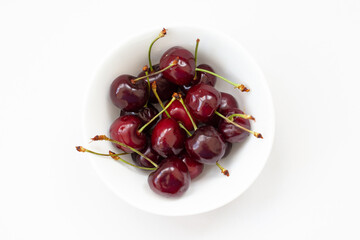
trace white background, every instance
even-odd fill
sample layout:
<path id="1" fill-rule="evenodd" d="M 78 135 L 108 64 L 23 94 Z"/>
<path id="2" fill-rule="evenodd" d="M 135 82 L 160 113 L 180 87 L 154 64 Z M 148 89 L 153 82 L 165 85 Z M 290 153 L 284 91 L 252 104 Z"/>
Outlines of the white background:
<path id="1" fill-rule="evenodd" d="M 30 1 L 0 0 L 0 7 L 0 206 L 0 239 L 244 239 L 360 239 L 360 205 L 360 158 L 359 149 L 360 119 L 359 74 L 360 62 L 360 1 L 355 0 L 249 1 L 74 1 Z M 240 41 L 259 63 L 267 79 L 273 96 L 277 120 L 274 147 L 267 164 L 261 175 L 246 193 L 223 208 L 200 215 L 185 217 L 165 217 L 149 214 L 133 208 L 118 198 L 102 183 L 85 157 L 75 151 L 74 146 L 83 144 L 81 126 L 82 106 L 86 88 L 98 63 L 123 37 L 150 28 L 182 23 L 201 25 L 221 30 Z"/>

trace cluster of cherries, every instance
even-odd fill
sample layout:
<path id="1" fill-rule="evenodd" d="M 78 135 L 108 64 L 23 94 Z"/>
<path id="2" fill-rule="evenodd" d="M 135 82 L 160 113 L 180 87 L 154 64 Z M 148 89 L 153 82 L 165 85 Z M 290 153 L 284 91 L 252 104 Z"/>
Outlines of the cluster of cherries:
<path id="1" fill-rule="evenodd" d="M 227 79 L 215 73 L 210 65 L 202 64 L 197 66 L 197 51 L 200 39 L 196 40 L 195 57 L 190 51 L 178 46 L 170 48 L 162 55 L 159 64 L 152 65 L 150 55 L 153 44 L 167 34 L 164 28 L 159 35 L 150 45 L 148 55 L 150 67 L 145 66 L 137 77 L 130 75 L 120 75 L 112 83 L 110 89 L 110 97 L 114 105 L 120 109 L 120 116 L 110 125 L 110 138 L 104 135 L 96 135 L 92 140 L 104 140 L 109 141 L 124 152 L 116 153 L 109 151 L 109 154 L 97 153 L 79 146 L 75 148 L 81 152 L 88 152 L 99 155 L 108 156 L 138 168 L 152 171 L 148 178 L 148 184 L 153 191 L 161 195 L 169 197 L 181 196 L 189 187 L 191 180 L 200 175 L 204 168 L 204 164 L 217 165 L 223 174 L 229 176 L 229 172 L 219 164 L 220 160 L 228 155 L 234 143 L 242 142 L 251 134 L 258 138 L 262 138 L 261 134 L 250 130 L 250 120 L 256 120 L 250 115 L 245 114 L 238 107 L 238 103 L 232 95 L 216 90 L 214 86 L 218 77 L 244 92 L 250 91 L 243 85 L 231 82 Z M 130 153 L 134 163 L 130 163 L 119 156 Z M 153 104 L 159 104 L 163 110 L 158 111 Z"/>

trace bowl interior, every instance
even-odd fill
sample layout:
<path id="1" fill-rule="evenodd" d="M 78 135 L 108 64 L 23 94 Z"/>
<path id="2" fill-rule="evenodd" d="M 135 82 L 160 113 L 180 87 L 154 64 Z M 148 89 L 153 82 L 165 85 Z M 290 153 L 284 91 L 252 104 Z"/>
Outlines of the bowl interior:
<path id="1" fill-rule="evenodd" d="M 95 169 L 102 179 L 121 199 L 138 208 L 146 211 L 162 215 L 191 215 L 213 210 L 228 203 L 240 195 L 247 189 L 260 173 L 267 159 L 271 149 L 274 131 L 274 114 L 271 97 L 267 84 L 258 66 L 240 44 L 221 33 L 201 28 L 189 27 L 173 27 L 168 30 L 167 36 L 161 39 L 153 46 L 152 55 L 152 63 L 157 64 L 161 56 L 168 48 L 178 45 L 194 51 L 196 37 L 201 39 L 198 54 L 198 64 L 205 63 L 211 65 L 217 73 L 235 82 L 244 84 L 252 90 L 248 93 L 242 93 L 220 79 L 217 80 L 216 89 L 232 94 L 238 101 L 241 110 L 256 117 L 256 122 L 252 122 L 252 129 L 263 134 L 264 139 L 257 139 L 251 136 L 243 143 L 234 145 L 229 156 L 221 161 L 222 165 L 230 171 L 230 177 L 223 176 L 216 166 L 206 166 L 204 173 L 192 182 L 189 189 L 182 197 L 175 199 L 170 199 L 159 196 L 152 192 L 147 183 L 147 177 L 149 173 L 114 161 L 110 158 L 96 156 L 88 154 L 91 159 Z M 110 125 L 119 115 L 119 109 L 112 104 L 108 94 L 111 83 L 118 75 L 125 74 L 137 75 L 144 65 L 148 64 L 147 59 L 148 46 L 161 29 L 157 29 L 125 40 L 106 57 L 99 67 L 89 88 L 85 103 L 84 122 L 84 136 L 86 140 L 98 134 L 108 134 Z M 117 151 L 109 142 L 99 142 L 90 144 L 89 148 L 100 152 Z M 124 157 L 131 161 L 131 156 Z"/>

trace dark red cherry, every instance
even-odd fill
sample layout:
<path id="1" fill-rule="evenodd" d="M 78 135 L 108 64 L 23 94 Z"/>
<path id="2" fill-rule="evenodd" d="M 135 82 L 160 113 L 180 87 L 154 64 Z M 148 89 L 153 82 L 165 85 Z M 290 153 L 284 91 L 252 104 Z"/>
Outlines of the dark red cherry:
<path id="1" fill-rule="evenodd" d="M 223 92 L 221 92 L 221 102 L 219 107 L 218 110 L 221 113 L 223 113 L 231 109 L 238 108 L 238 104 L 235 98 L 231 95 L 227 93 Z"/>
<path id="2" fill-rule="evenodd" d="M 151 189 L 156 193 L 163 196 L 168 197 L 178 197 L 184 194 L 188 189 L 190 185 L 191 180 L 189 172 L 185 163 L 182 162 L 182 160 L 174 156 L 168 158 L 163 160 L 158 169 L 150 174 L 148 178 L 148 183 Z"/>
<path id="3" fill-rule="evenodd" d="M 168 100 L 172 98 L 172 93 L 177 91 L 178 86 L 168 81 L 163 77 L 163 73 L 159 73 L 152 76 L 149 76 L 150 84 L 155 81 L 156 81 L 156 87 L 157 93 L 162 101 Z M 149 101 L 152 103 L 158 103 L 158 101 L 153 92 L 151 90 Z M 153 66 L 154 72 L 156 72 L 160 70 L 159 64 L 157 64 Z M 143 71 L 137 76 L 140 77 L 145 76 L 145 71 Z M 147 82 L 147 78 L 143 80 Z M 151 73 L 150 71 L 149 74 Z"/>
<path id="4" fill-rule="evenodd" d="M 227 157 L 230 153 L 232 148 L 232 143 L 228 142 L 225 142 L 226 146 L 225 152 L 222 158 L 222 159 Z"/>
<path id="5" fill-rule="evenodd" d="M 187 130 L 192 131 L 193 129 L 193 125 L 183 106 L 179 100 L 175 100 L 168 108 L 167 111 L 169 114 L 174 120 L 182 122 L 184 126 Z M 165 112 L 162 115 L 163 118 L 166 118 L 167 116 Z"/>
<path id="6" fill-rule="evenodd" d="M 204 165 L 201 163 L 196 161 L 192 158 L 190 157 L 188 153 L 185 150 L 180 153 L 179 157 L 186 165 L 189 171 L 191 179 L 194 179 L 201 174 L 204 168 Z"/>
<path id="7" fill-rule="evenodd" d="M 141 153 L 150 159 L 155 163 L 158 164 L 162 161 L 162 157 L 157 154 L 152 148 L 149 140 L 148 142 L 147 147 L 140 151 Z M 135 164 L 139 166 L 144 167 L 150 168 L 155 167 L 149 161 L 142 156 L 134 152 L 131 155 L 132 158 Z"/>
<path id="8" fill-rule="evenodd" d="M 148 104 L 148 106 L 143 108 L 139 110 L 138 115 L 138 116 L 143 122 L 145 124 L 147 123 L 155 117 L 159 112 L 153 105 Z M 154 121 L 149 124 L 146 128 L 147 129 L 149 129 L 156 124 L 157 120 L 156 118 Z"/>
<path id="9" fill-rule="evenodd" d="M 173 61 L 179 58 L 177 65 L 172 67 L 168 69 L 163 72 L 163 76 L 169 81 L 177 85 L 185 85 L 190 83 L 193 79 L 195 72 L 195 60 L 193 54 L 187 50 L 182 47 L 177 46 L 169 49 L 163 54 L 160 60 L 160 69 L 164 69 L 173 63 Z"/>
<path id="10" fill-rule="evenodd" d="M 114 105 L 122 110 L 127 111 L 137 111 L 141 109 L 145 105 L 148 98 L 148 86 L 144 80 L 138 81 L 136 83 L 132 83 L 131 80 L 136 78 L 130 75 L 121 75 L 115 79 L 112 83 L 110 89 L 110 97 Z"/>
<path id="11" fill-rule="evenodd" d="M 223 92 L 221 92 L 221 100 L 219 108 L 216 110 L 222 114 L 228 110 L 230 109 L 237 108 L 238 108 L 238 104 L 235 98 L 231 95 L 227 93 Z M 207 123 L 208 124 L 213 126 L 216 128 L 218 127 L 219 123 L 222 118 L 214 114 L 211 118 Z"/>
<path id="12" fill-rule="evenodd" d="M 244 141 L 249 135 L 249 133 L 226 121 L 222 119 L 219 124 L 218 130 L 223 136 L 226 140 L 226 141 L 231 143 L 240 142 Z M 234 122 L 240 125 L 241 126 L 246 128 L 250 130 L 250 121 L 246 119 L 244 119 L 240 117 L 234 117 Z M 235 108 L 227 111 L 222 114 L 227 117 L 228 117 L 233 114 L 243 114 L 243 111 Z"/>
<path id="13" fill-rule="evenodd" d="M 216 82 L 216 76 L 212 75 L 208 73 L 197 71 L 197 77 L 190 82 L 189 84 L 180 86 L 181 90 L 185 93 L 187 93 L 190 88 L 195 85 L 201 83 L 207 84 L 213 86 L 215 86 Z M 202 64 L 197 66 L 197 68 L 199 68 L 204 69 L 209 71 L 214 72 L 214 71 L 209 65 L 205 64 Z"/>
<path id="14" fill-rule="evenodd" d="M 212 126 L 204 126 L 197 129 L 192 136 L 187 139 L 185 143 L 186 150 L 189 155 L 195 160 L 201 163 L 206 164 L 214 164 L 222 158 L 225 152 L 226 145 L 221 136 L 219 132 Z"/>
<path id="15" fill-rule="evenodd" d="M 197 71 L 197 75 L 196 79 L 200 82 L 198 83 L 204 83 L 213 86 L 215 86 L 217 77 L 213 75 L 208 73 Z M 213 68 L 210 66 L 206 64 L 201 64 L 197 66 L 197 68 L 204 69 L 209 71 L 214 72 Z"/>
<path id="16" fill-rule="evenodd" d="M 112 124 L 110 128 L 110 134 L 111 138 L 115 140 L 123 143 L 137 150 L 142 150 L 146 145 L 146 138 L 144 134 L 138 132 L 139 127 L 141 126 L 142 122 L 137 116 L 129 115 L 125 115 L 127 116 L 122 116 L 116 119 Z M 115 146 L 128 153 L 133 152 L 129 149 L 119 145 L 115 144 Z"/>
<path id="17" fill-rule="evenodd" d="M 186 106 L 187 106 L 192 116 L 196 119 L 202 122 L 206 122 L 210 120 L 214 113 L 220 105 L 221 97 L 220 93 L 213 87 L 209 85 L 201 83 L 192 87 L 188 92 L 185 99 Z"/>
<path id="18" fill-rule="evenodd" d="M 153 148 L 157 153 L 163 157 L 167 157 L 173 155 L 177 155 L 183 150 L 186 137 L 184 130 L 180 128 L 178 124 L 174 119 L 165 118 L 160 120 L 157 124 L 153 130 L 151 138 L 151 143 Z"/>

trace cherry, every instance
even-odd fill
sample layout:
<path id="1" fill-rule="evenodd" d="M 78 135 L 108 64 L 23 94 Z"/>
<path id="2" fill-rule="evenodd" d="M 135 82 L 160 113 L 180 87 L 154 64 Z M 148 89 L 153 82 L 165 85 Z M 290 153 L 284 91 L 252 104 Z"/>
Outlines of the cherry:
<path id="1" fill-rule="evenodd" d="M 181 90 L 185 93 L 187 93 L 190 88 L 195 85 L 201 83 L 207 84 L 213 86 L 215 86 L 216 82 L 216 76 L 212 75 L 208 73 L 202 72 L 197 71 L 197 76 L 189 84 L 180 86 Z M 199 68 L 203 69 L 213 72 L 215 71 L 209 65 L 205 64 L 202 64 L 196 67 Z"/>
<path id="2" fill-rule="evenodd" d="M 228 142 L 225 142 L 226 146 L 225 152 L 222 158 L 223 159 L 227 157 L 230 153 L 232 148 L 232 143 Z"/>
<path id="3" fill-rule="evenodd" d="M 143 108 L 139 110 L 138 115 L 138 117 L 142 120 L 144 124 L 147 123 L 155 117 L 159 112 L 153 105 L 148 104 L 148 106 Z M 156 124 L 156 121 L 152 121 L 146 128 L 147 129 L 149 129 Z"/>
<path id="4" fill-rule="evenodd" d="M 178 197 L 184 194 L 188 189 L 190 185 L 191 179 L 189 172 L 185 163 L 177 157 L 173 156 L 163 160 L 158 169 L 150 174 L 148 178 L 148 183 L 151 189 L 156 193 L 163 196 L 168 197 Z"/>
<path id="5" fill-rule="evenodd" d="M 192 87 L 188 92 L 185 99 L 186 106 L 188 107 L 191 114 L 196 119 L 202 122 L 206 122 L 210 120 L 214 113 L 220 105 L 221 97 L 220 93 L 213 87 L 206 84 L 202 83 Z"/>
<path id="6" fill-rule="evenodd" d="M 195 131 L 193 135 L 186 140 L 185 145 L 187 153 L 195 160 L 201 163 L 206 164 L 214 164 L 222 158 L 225 152 L 226 145 L 221 136 L 219 132 L 212 126 L 202 126 Z"/>
<path id="7" fill-rule="evenodd" d="M 221 92 L 221 100 L 220 105 L 217 111 L 221 113 L 223 113 L 229 109 L 238 108 L 238 104 L 235 98 L 231 95 L 227 93 L 223 92 Z M 214 114 L 208 122 L 208 124 L 213 126 L 217 128 L 219 123 L 221 119 L 219 116 L 215 115 Z"/>
<path id="8" fill-rule="evenodd" d="M 177 122 L 173 119 L 166 118 L 159 121 L 153 130 L 151 138 L 151 143 L 153 148 L 157 153 L 163 157 L 167 157 L 173 155 L 177 155 L 181 152 L 184 147 L 184 144 L 186 137 L 184 130 L 180 128 Z"/>
<path id="9" fill-rule="evenodd" d="M 122 110 L 127 111 L 137 111 L 141 109 L 146 103 L 148 98 L 148 87 L 145 81 L 141 81 L 133 82 L 131 80 L 136 78 L 130 75 L 119 75 L 112 83 L 110 89 L 110 97 L 114 105 Z"/>
<path id="10" fill-rule="evenodd" d="M 170 99 L 172 95 L 172 93 L 177 91 L 177 85 L 174 84 L 168 81 L 163 77 L 163 73 L 159 73 L 154 75 L 150 75 L 149 78 L 150 84 L 155 81 L 156 81 L 157 87 L 157 92 L 161 100 L 165 101 Z M 152 91 L 150 93 L 149 101 L 152 103 L 158 103 L 157 99 Z M 156 72 L 160 70 L 159 64 L 157 64 L 153 66 L 153 71 L 149 73 L 151 73 Z M 143 72 L 139 73 L 138 77 L 142 77 L 145 76 L 145 71 L 141 71 Z"/>
<path id="11" fill-rule="evenodd" d="M 184 126 L 187 130 L 192 131 L 194 128 L 190 118 L 189 117 L 186 112 L 186 111 L 183 106 L 179 100 L 175 100 L 169 107 L 167 110 L 167 111 L 172 119 L 173 118 L 174 120 L 182 122 Z M 165 118 L 167 117 L 166 113 L 163 113 L 162 117 Z"/>
<path id="12" fill-rule="evenodd" d="M 146 159 L 143 157 L 145 156 L 150 159 L 155 163 L 158 164 L 161 162 L 162 158 L 153 150 L 151 146 L 150 141 L 148 141 L 147 147 L 140 151 L 144 156 L 142 156 L 134 152 L 131 155 L 132 158 L 135 164 L 139 166 L 144 167 L 150 168 L 153 167 L 153 164 L 151 163 Z"/>
<path id="13" fill-rule="evenodd" d="M 237 142 L 241 142 L 245 140 L 249 135 L 249 132 L 243 130 L 223 119 L 221 119 L 218 129 L 221 134 L 223 135 L 227 142 L 233 143 Z M 232 121 L 245 128 L 250 130 L 250 120 L 235 116 Z M 233 114 L 245 114 L 240 110 L 236 108 L 235 108 L 227 110 L 228 111 L 224 112 L 224 116 L 227 117 L 231 116 Z"/>
<path id="14" fill-rule="evenodd" d="M 160 60 L 160 69 L 163 69 L 167 67 L 172 64 L 172 62 L 178 58 L 178 64 L 168 69 L 163 72 L 163 76 L 169 81 L 177 85 L 184 85 L 188 84 L 193 80 L 195 72 L 195 60 L 193 54 L 187 50 L 182 47 L 177 46 L 169 49 L 163 54 Z"/>
<path id="15" fill-rule="evenodd" d="M 227 93 L 223 92 L 221 92 L 221 102 L 219 107 L 218 110 L 221 113 L 223 113 L 229 110 L 234 108 L 238 108 L 238 104 L 235 98 L 231 95 Z"/>
<path id="16" fill-rule="evenodd" d="M 192 158 L 190 157 L 188 153 L 185 150 L 180 153 L 179 157 L 186 165 L 189 171 L 191 179 L 194 179 L 201 174 L 204 168 L 204 165 L 201 163 L 196 161 Z"/>
<path id="17" fill-rule="evenodd" d="M 139 132 L 138 129 L 141 126 L 142 122 L 140 118 L 136 116 L 130 115 L 126 115 L 118 118 L 113 122 L 110 128 L 110 134 L 111 138 L 115 140 L 123 143 L 137 150 L 142 150 L 146 145 L 146 138 L 144 134 Z M 114 145 L 125 152 L 129 153 L 134 152 L 128 148 L 127 148 L 118 144 Z"/>

